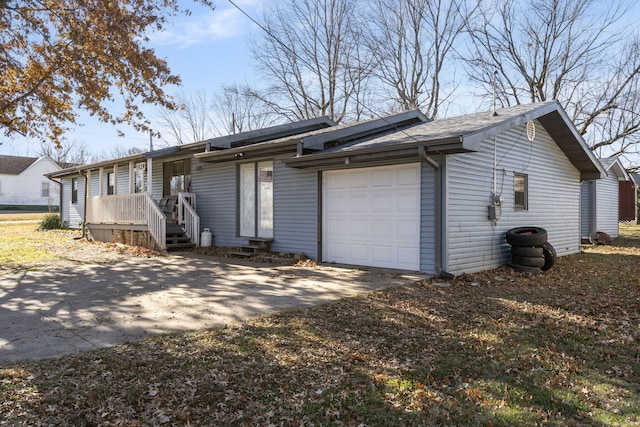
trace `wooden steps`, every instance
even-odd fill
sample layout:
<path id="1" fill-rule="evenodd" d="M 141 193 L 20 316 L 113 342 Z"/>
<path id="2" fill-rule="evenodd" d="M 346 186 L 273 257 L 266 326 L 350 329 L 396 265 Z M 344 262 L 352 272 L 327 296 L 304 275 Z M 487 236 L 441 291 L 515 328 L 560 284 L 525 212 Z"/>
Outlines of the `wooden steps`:
<path id="1" fill-rule="evenodd" d="M 249 238 L 247 244 L 239 247 L 240 250 L 235 252 L 231 252 L 231 255 L 242 257 L 255 257 L 262 253 L 269 252 L 271 244 L 273 241 L 273 239 L 258 238 Z"/>
<path id="2" fill-rule="evenodd" d="M 167 251 L 173 250 L 192 249 L 195 245 L 191 240 L 186 234 L 184 230 L 180 225 L 174 224 L 167 224 L 166 231 L 166 243 Z"/>

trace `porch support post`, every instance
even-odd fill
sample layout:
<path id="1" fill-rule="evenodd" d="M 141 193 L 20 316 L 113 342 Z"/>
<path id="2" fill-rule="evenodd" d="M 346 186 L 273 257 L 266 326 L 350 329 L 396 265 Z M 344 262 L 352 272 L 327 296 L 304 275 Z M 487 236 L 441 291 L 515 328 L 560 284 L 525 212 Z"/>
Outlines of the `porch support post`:
<path id="1" fill-rule="evenodd" d="M 99 170 L 99 185 L 98 196 L 103 196 L 104 194 L 104 168 L 101 167 Z"/>
<path id="2" fill-rule="evenodd" d="M 129 184 L 128 186 L 129 190 L 129 194 L 134 194 L 135 192 L 135 164 L 133 160 L 129 161 Z"/>
<path id="3" fill-rule="evenodd" d="M 152 158 L 148 158 L 147 161 L 147 192 L 149 196 L 153 198 L 152 185 Z"/>
<path id="4" fill-rule="evenodd" d="M 86 197 L 91 197 L 91 170 L 89 169 L 86 174 Z"/>
<path id="5" fill-rule="evenodd" d="M 118 165 L 116 162 L 113 167 L 113 195 L 118 194 Z"/>

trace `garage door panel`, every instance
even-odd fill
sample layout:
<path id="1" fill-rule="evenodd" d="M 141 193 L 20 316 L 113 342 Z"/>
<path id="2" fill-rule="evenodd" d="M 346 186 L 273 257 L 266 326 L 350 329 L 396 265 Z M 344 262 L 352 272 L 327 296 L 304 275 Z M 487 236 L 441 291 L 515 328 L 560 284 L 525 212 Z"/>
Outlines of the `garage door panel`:
<path id="1" fill-rule="evenodd" d="M 396 194 L 395 207 L 398 212 L 407 212 L 413 214 L 419 209 L 420 203 L 419 197 L 415 196 L 415 190 L 411 192 L 403 192 Z"/>
<path id="2" fill-rule="evenodd" d="M 329 255 L 333 260 L 333 258 L 337 259 L 346 258 L 349 256 L 347 244 L 343 244 L 331 243 L 327 245 L 327 250 Z"/>
<path id="3" fill-rule="evenodd" d="M 402 186 L 407 185 L 412 186 L 416 185 L 419 181 L 419 168 L 411 167 L 397 168 L 397 179 L 396 181 L 398 186 Z"/>
<path id="4" fill-rule="evenodd" d="M 347 211 L 347 207 L 345 203 L 346 196 L 342 194 L 334 194 L 332 193 L 326 201 L 325 204 L 328 210 L 328 213 L 333 214 L 344 213 Z"/>
<path id="5" fill-rule="evenodd" d="M 377 192 L 372 195 L 372 206 L 373 210 L 372 214 L 387 213 L 393 211 L 394 199 L 394 195 L 388 192 L 385 193 L 381 192 Z"/>
<path id="6" fill-rule="evenodd" d="M 419 233 L 420 225 L 418 221 L 412 220 L 397 220 L 397 235 L 400 241 L 413 241 L 415 236 Z"/>
<path id="7" fill-rule="evenodd" d="M 356 215 L 360 216 L 369 210 L 369 195 L 365 193 L 361 192 L 352 193 L 345 197 L 347 201 L 345 204 L 346 205 L 348 214 L 352 216 Z"/>
<path id="8" fill-rule="evenodd" d="M 394 171 L 387 169 L 383 169 L 376 171 L 371 171 L 371 179 L 370 177 L 371 186 L 375 188 L 384 187 L 389 187 L 393 185 L 394 181 Z"/>
<path id="9" fill-rule="evenodd" d="M 348 246 L 349 250 L 348 251 L 350 258 L 356 261 L 365 262 L 369 257 L 369 249 L 367 245 L 361 244 L 352 244 Z"/>
<path id="10" fill-rule="evenodd" d="M 344 174 L 332 174 L 334 175 L 327 176 L 325 179 L 325 185 L 330 189 L 346 188 L 347 178 L 348 177 Z"/>
<path id="11" fill-rule="evenodd" d="M 369 183 L 368 178 L 368 173 L 361 171 L 353 173 L 349 174 L 350 173 L 345 172 L 345 176 L 346 176 L 345 180 L 347 184 L 347 188 L 353 189 L 362 188 L 367 188 Z"/>
<path id="12" fill-rule="evenodd" d="M 368 221 L 347 220 L 348 228 L 345 234 L 352 239 L 357 239 L 356 241 L 361 239 L 366 240 L 369 233 L 369 226 Z"/>
<path id="13" fill-rule="evenodd" d="M 393 246 L 385 245 L 373 245 L 371 249 L 372 251 L 372 257 L 373 261 L 381 265 L 394 264 L 394 255 L 395 251 Z"/>
<path id="14" fill-rule="evenodd" d="M 357 169 L 325 172 L 323 176 L 328 185 L 323 185 L 323 219 L 324 227 L 323 260 L 350 264 L 419 270 L 420 194 L 420 181 L 419 164 Z M 335 182 L 334 175 L 339 176 L 345 187 L 332 186 L 328 183 Z M 337 222 L 342 222 L 342 226 L 338 227 Z"/>
<path id="15" fill-rule="evenodd" d="M 378 240 L 386 239 L 393 239 L 395 234 L 395 229 L 394 224 L 392 220 L 375 220 L 375 219 L 371 221 L 372 226 L 370 232 L 370 236 L 372 236 L 374 242 Z"/>

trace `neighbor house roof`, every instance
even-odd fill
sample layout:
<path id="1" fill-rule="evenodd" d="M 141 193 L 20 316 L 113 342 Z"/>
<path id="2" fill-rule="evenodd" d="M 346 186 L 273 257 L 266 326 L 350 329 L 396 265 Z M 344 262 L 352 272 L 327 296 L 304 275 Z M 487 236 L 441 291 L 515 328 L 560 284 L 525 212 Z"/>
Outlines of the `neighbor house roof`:
<path id="1" fill-rule="evenodd" d="M 615 174 L 619 181 L 627 181 L 632 179 L 622 164 L 618 156 L 612 156 L 612 157 L 600 159 L 600 162 L 604 168 L 608 175 L 609 171 Z"/>
<path id="2" fill-rule="evenodd" d="M 14 175 L 18 175 L 21 173 L 38 160 L 38 157 L 26 157 L 18 156 L 0 155 L 0 174 Z"/>
<path id="3" fill-rule="evenodd" d="M 297 167 L 316 167 L 320 164 L 338 164 L 347 160 L 347 156 L 366 155 L 372 158 L 376 156 L 389 158 L 395 156 L 416 155 L 420 149 L 430 153 L 438 153 L 447 154 L 476 151 L 482 141 L 517 126 L 523 125 L 529 121 L 537 120 L 551 136 L 572 163 L 581 173 L 582 179 L 599 178 L 605 174 L 604 169 L 575 128 L 573 124 L 559 104 L 555 101 L 516 106 L 497 110 L 494 115 L 491 111 L 426 122 L 375 138 L 371 138 L 336 146 L 317 153 L 307 153 L 288 160 L 287 165 Z"/>

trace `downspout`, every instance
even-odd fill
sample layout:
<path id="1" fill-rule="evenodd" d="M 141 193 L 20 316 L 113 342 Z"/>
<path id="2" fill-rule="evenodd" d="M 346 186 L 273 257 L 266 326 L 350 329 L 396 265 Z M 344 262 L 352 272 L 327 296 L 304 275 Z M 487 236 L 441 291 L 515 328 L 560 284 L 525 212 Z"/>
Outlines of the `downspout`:
<path id="1" fill-rule="evenodd" d="M 444 165 L 447 157 L 443 155 L 442 164 L 437 161 L 427 154 L 427 150 L 424 146 L 420 146 L 418 150 L 421 158 L 425 160 L 428 165 L 435 170 L 434 213 L 434 245 L 434 267 L 438 276 L 450 278 L 452 275 L 445 271 L 444 267 L 447 262 L 446 256 L 447 246 L 446 233 L 442 230 L 446 223 L 444 218 L 446 199 L 446 192 L 443 183 L 443 179 Z"/>
<path id="2" fill-rule="evenodd" d="M 597 223 L 596 219 L 597 211 L 597 201 L 596 180 L 590 180 L 590 219 L 589 241 L 594 245 L 595 241 L 597 229 Z"/>

